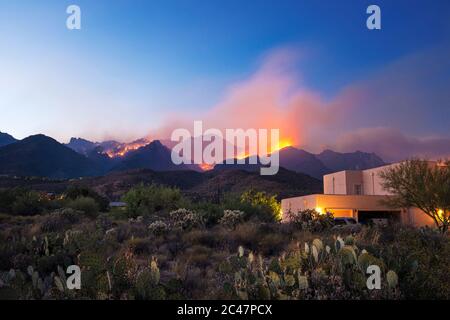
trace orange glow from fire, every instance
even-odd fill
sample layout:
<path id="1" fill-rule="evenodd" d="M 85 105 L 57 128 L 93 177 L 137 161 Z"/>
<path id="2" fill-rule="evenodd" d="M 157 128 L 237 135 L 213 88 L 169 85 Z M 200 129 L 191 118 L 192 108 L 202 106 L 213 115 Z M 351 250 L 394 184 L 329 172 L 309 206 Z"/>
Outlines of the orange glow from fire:
<path id="1" fill-rule="evenodd" d="M 121 157 L 125 156 L 128 152 L 136 150 L 146 145 L 150 142 L 146 141 L 140 141 L 138 142 L 133 142 L 128 144 L 124 144 L 119 147 L 112 149 L 106 151 L 106 154 L 111 158 Z"/>
<path id="2" fill-rule="evenodd" d="M 284 148 L 292 146 L 292 143 L 290 139 L 286 138 L 285 138 L 283 139 L 282 139 L 276 144 L 272 147 L 273 146 L 269 146 L 272 148 L 269 150 L 269 154 L 276 152 Z M 238 159 L 244 159 L 250 156 L 251 155 L 247 152 L 243 152 L 236 157 Z"/>
<path id="3" fill-rule="evenodd" d="M 198 166 L 204 171 L 208 171 L 213 169 L 214 168 L 214 164 L 209 164 L 203 163 Z"/>

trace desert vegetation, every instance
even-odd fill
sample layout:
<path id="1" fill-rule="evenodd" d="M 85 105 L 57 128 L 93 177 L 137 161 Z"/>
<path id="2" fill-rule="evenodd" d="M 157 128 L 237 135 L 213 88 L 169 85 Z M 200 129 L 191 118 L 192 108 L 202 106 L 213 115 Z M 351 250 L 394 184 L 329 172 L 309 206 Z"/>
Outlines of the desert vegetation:
<path id="1" fill-rule="evenodd" d="M 359 231 L 333 228 L 332 214 L 321 215 L 314 211 L 293 213 L 289 223 L 280 223 L 280 206 L 275 196 L 252 190 L 239 194 L 226 194 L 220 202 L 192 201 L 176 189 L 155 185 L 138 185 L 128 191 L 122 198 L 128 205 L 124 208 L 108 209 L 107 200 L 92 190 L 83 187 L 71 188 L 58 195 L 44 195 L 34 191 L 19 189 L 7 189 L 0 192 L 0 299 L 450 299 L 449 269 L 450 257 L 450 242 L 447 234 L 431 229 L 415 229 L 399 225 L 364 227 Z M 82 270 L 81 290 L 69 290 L 66 286 L 66 267 L 77 264 Z M 381 271 L 381 290 L 369 290 L 366 285 L 368 265 L 378 265 Z"/>

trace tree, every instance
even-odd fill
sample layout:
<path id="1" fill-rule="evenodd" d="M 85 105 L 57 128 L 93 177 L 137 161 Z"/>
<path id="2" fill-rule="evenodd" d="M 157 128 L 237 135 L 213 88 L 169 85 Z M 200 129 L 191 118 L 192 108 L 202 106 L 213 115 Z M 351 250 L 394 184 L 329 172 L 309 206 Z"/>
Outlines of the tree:
<path id="1" fill-rule="evenodd" d="M 406 161 L 402 162 L 383 171 L 380 176 L 384 180 L 382 184 L 384 188 L 393 194 L 392 199 L 388 201 L 392 206 L 401 207 L 416 207 L 432 218 L 438 228 L 444 233 L 448 230 L 450 223 L 450 160 L 440 162 L 436 165 L 432 165 L 427 161 L 416 159 Z"/>

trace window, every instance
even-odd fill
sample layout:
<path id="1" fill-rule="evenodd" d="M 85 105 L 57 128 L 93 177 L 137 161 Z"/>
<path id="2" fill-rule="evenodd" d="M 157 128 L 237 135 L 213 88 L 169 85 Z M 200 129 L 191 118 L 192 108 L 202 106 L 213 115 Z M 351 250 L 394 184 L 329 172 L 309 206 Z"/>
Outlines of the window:
<path id="1" fill-rule="evenodd" d="M 354 186 L 354 194 L 357 195 L 362 195 L 362 186 L 361 184 L 357 184 L 355 185 Z"/>

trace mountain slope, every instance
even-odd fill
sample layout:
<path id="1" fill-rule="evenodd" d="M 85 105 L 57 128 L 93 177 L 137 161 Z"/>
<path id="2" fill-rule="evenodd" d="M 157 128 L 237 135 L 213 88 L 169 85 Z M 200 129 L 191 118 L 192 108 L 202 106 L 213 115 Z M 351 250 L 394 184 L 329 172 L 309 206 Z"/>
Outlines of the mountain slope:
<path id="1" fill-rule="evenodd" d="M 316 156 L 326 167 L 333 171 L 350 170 L 362 170 L 376 167 L 380 166 L 385 165 L 384 161 L 374 153 L 367 153 L 359 151 L 354 152 L 350 153 L 343 153 L 335 152 L 331 150 L 325 150 Z"/>
<path id="2" fill-rule="evenodd" d="M 315 155 L 304 150 L 291 147 L 287 147 L 279 150 L 280 166 L 292 171 L 306 174 L 321 180 L 324 174 L 329 173 L 329 169 L 318 159 L 317 159 Z"/>
<path id="3" fill-rule="evenodd" d="M 149 144 L 134 151 L 131 151 L 124 156 L 120 163 L 113 167 L 112 171 L 121 171 L 133 169 L 150 169 L 156 171 L 187 170 L 187 166 L 183 165 L 176 165 L 172 162 L 171 155 L 171 151 L 158 140 L 155 140 Z"/>
<path id="4" fill-rule="evenodd" d="M 299 173 L 302 173 L 318 179 L 321 179 L 323 175 L 329 172 L 329 169 L 323 165 L 323 163 L 312 154 L 306 151 L 292 147 L 287 147 L 278 151 L 279 155 L 280 167 Z M 233 165 L 219 164 L 214 167 L 215 170 L 243 170 L 252 172 L 259 171 L 261 165 L 258 158 L 256 160 L 257 164 L 250 164 L 250 159 L 255 157 L 248 157 L 244 159 L 246 164 L 237 164 L 236 158 Z"/>
<path id="5" fill-rule="evenodd" d="M 98 173 L 98 168 L 92 161 L 63 145 L 51 138 L 43 135 L 35 135 L 4 147 L 0 148 L 0 174 L 28 176 L 37 176 L 55 178 L 70 178 L 94 175 Z"/>
<path id="6" fill-rule="evenodd" d="M 342 153 L 326 150 L 319 154 L 313 154 L 301 149 L 293 147 L 287 147 L 278 151 L 279 155 L 280 167 L 299 173 L 302 173 L 318 179 L 322 179 L 323 175 L 333 172 L 344 170 L 362 170 L 377 167 L 385 164 L 383 160 L 374 153 L 366 153 L 358 151 L 351 153 Z M 245 164 L 237 164 L 234 158 L 234 164 L 227 165 L 219 164 L 214 167 L 215 170 L 243 170 L 252 172 L 259 171 L 261 165 L 257 159 L 257 164 L 249 164 L 250 157 L 244 158 Z"/>
<path id="7" fill-rule="evenodd" d="M 10 135 L 9 134 L 0 132 L 0 147 L 8 145 L 13 143 L 17 141 L 19 141 Z"/>
<path id="8" fill-rule="evenodd" d="M 74 138 L 72 137 L 69 142 L 66 146 L 77 152 L 81 154 L 86 155 L 91 152 L 95 147 L 96 149 L 97 144 L 88 140 L 81 138 Z"/>
<path id="9" fill-rule="evenodd" d="M 213 196 L 219 193 L 225 193 L 229 192 L 236 193 L 241 193 L 252 188 L 258 191 L 264 191 L 270 194 L 276 194 L 279 198 L 283 198 L 302 195 L 306 194 L 319 193 L 323 192 L 322 182 L 319 180 L 304 174 L 290 171 L 281 167 L 276 175 L 261 176 L 259 172 L 254 172 L 234 169 L 228 170 L 215 170 L 205 173 L 207 179 L 200 184 L 190 189 L 189 191 L 204 196 Z"/>

